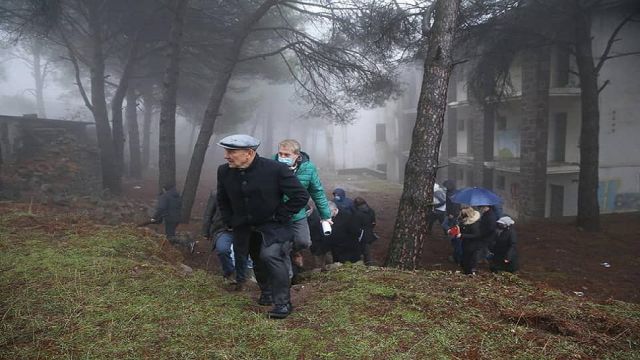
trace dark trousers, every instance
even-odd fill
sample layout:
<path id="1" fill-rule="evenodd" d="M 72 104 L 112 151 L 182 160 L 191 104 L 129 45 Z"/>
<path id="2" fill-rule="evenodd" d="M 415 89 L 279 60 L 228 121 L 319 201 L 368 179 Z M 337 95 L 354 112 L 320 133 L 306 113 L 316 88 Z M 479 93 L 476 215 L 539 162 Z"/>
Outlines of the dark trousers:
<path id="1" fill-rule="evenodd" d="M 484 249 L 486 247 L 482 241 L 474 240 L 463 240 L 463 252 L 462 265 L 464 274 L 472 274 L 476 269 L 480 258 L 483 254 Z"/>
<path id="2" fill-rule="evenodd" d="M 165 226 L 165 234 L 168 239 L 175 238 L 176 233 L 176 229 L 178 225 L 178 223 L 176 222 L 166 222 L 166 220 L 164 224 Z"/>
<path id="3" fill-rule="evenodd" d="M 437 220 L 441 224 L 443 224 L 445 220 L 446 215 L 445 211 L 435 210 L 429 215 L 428 226 L 428 231 L 431 232 L 433 225 L 436 221 Z"/>
<path id="4" fill-rule="evenodd" d="M 254 271 L 257 282 L 261 290 L 263 296 L 271 296 L 275 305 L 290 303 L 290 282 L 288 262 L 293 243 L 289 241 L 282 243 L 277 242 L 267 246 L 259 233 L 253 233 L 250 239 L 249 248 L 249 253 L 254 262 Z"/>

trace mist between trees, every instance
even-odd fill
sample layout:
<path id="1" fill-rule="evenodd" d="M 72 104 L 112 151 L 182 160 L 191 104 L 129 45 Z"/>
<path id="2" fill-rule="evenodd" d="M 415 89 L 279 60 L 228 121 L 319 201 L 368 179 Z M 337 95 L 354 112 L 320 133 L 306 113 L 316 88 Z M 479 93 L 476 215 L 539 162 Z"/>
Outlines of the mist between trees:
<path id="1" fill-rule="evenodd" d="M 410 64 L 421 64 L 423 80 L 415 99 L 416 117 L 408 120 L 412 136 L 394 141 L 410 143 L 404 177 L 405 183 L 388 264 L 413 269 L 427 235 L 419 224 L 426 223 L 439 161 L 451 71 L 462 63 L 472 74 L 469 88 L 473 103 L 488 113 L 499 103 L 508 101 L 509 69 L 517 55 L 522 53 L 537 83 L 535 91 L 522 92 L 523 102 L 541 111 L 523 112 L 532 126 L 544 126 L 548 120 L 544 102 L 548 100 L 548 48 L 561 45 L 574 59 L 583 99 L 578 224 L 589 229 L 598 230 L 598 95 L 609 83 L 597 77 L 606 60 L 636 54 L 640 49 L 617 50 L 620 31 L 638 21 L 638 6 L 632 1 L 541 0 L 337 1 L 255 0 L 226 1 L 182 0 L 101 1 L 97 0 L 4 0 L 0 2 L 0 23 L 3 41 L 1 79 L 13 81 L 12 69 L 23 69 L 20 82 L 33 84 L 21 91 L 4 89 L 2 101 L 12 106 L 15 113 L 35 112 L 41 117 L 59 117 L 94 122 L 103 190 L 115 195 L 121 192 L 122 178 L 157 174 L 159 184 L 176 183 L 176 173 L 185 174 L 182 189 L 185 222 L 189 220 L 203 171 L 212 171 L 222 158 L 209 145 L 227 133 L 242 132 L 261 138 L 267 156 L 279 140 L 297 134 L 318 151 L 313 160 L 329 169 L 335 162 L 334 125 L 370 121 L 363 109 L 379 109 L 406 98 L 411 91 L 401 75 Z M 601 54 L 591 47 L 591 22 L 595 14 L 614 7 L 622 14 Z M 532 192 L 544 185 L 546 162 L 538 158 L 520 164 L 530 174 Z M 532 217 L 541 216 L 536 211 L 522 215 Z M 539 200 L 525 196 L 532 204 Z"/>

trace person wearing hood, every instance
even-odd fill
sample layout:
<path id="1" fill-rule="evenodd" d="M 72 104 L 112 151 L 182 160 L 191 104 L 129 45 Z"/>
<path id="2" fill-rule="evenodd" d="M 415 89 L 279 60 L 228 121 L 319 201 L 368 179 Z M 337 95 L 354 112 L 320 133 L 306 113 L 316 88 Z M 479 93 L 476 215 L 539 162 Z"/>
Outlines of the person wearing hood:
<path id="1" fill-rule="evenodd" d="M 349 262 L 354 263 L 360 260 L 361 254 L 360 242 L 358 241 L 359 231 L 357 223 L 354 219 L 353 213 L 340 210 L 334 202 L 328 202 L 332 213 L 332 219 L 334 223 L 331 234 L 328 235 L 332 258 L 334 262 L 338 262 L 342 263 Z"/>
<path id="2" fill-rule="evenodd" d="M 361 197 L 356 197 L 354 200 L 354 217 L 359 229 L 359 240 L 361 248 L 361 251 L 365 265 L 372 265 L 373 263 L 371 257 L 370 249 L 372 244 L 378 237 L 374 232 L 374 228 L 376 224 L 376 218 L 375 211 L 371 209 L 365 200 Z"/>
<path id="3" fill-rule="evenodd" d="M 497 220 L 497 227 L 495 240 L 490 249 L 494 254 L 490 263 L 490 268 L 492 272 L 505 271 L 513 273 L 518 270 L 518 258 L 516 246 L 517 240 L 515 229 L 513 228 L 514 220 L 508 216 L 504 216 Z"/>
<path id="4" fill-rule="evenodd" d="M 176 190 L 175 184 L 171 183 L 163 184 L 157 203 L 156 208 L 150 222 L 158 224 L 164 223 L 165 230 L 165 234 L 170 243 L 185 246 L 192 252 L 195 250 L 195 241 L 187 240 L 180 240 L 176 235 L 176 230 L 181 218 L 182 202 L 180 194 Z"/>
<path id="5" fill-rule="evenodd" d="M 301 146 L 298 141 L 291 139 L 287 139 L 280 142 L 278 146 L 278 153 L 274 156 L 274 160 L 287 165 L 294 173 L 302 185 L 307 191 L 315 204 L 322 222 L 327 222 L 331 225 L 331 213 L 321 180 L 320 180 L 316 166 L 310 160 L 309 155 L 301 150 Z M 294 241 L 291 258 L 293 266 L 291 270 L 291 276 L 295 276 L 302 269 L 303 263 L 302 250 L 310 248 L 312 244 L 309 226 L 307 219 L 306 209 L 304 208 L 293 216 L 289 225 L 290 228 L 294 234 Z"/>
<path id="6" fill-rule="evenodd" d="M 333 201 L 340 210 L 345 212 L 354 213 L 354 205 L 352 199 L 348 198 L 344 189 L 340 188 L 336 188 L 333 192 Z"/>
<path id="7" fill-rule="evenodd" d="M 466 207 L 461 210 L 459 222 L 460 232 L 456 236 L 462 240 L 462 247 L 463 251 L 462 258 L 462 262 L 463 272 L 466 274 L 475 274 L 479 254 L 483 248 L 481 238 L 480 220 L 481 216 L 479 212 L 470 207 Z"/>

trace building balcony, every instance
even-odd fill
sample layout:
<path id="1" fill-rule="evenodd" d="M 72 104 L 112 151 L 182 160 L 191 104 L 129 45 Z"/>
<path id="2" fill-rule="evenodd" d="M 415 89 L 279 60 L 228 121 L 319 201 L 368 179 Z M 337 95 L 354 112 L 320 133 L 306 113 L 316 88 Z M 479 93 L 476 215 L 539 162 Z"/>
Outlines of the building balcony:
<path id="1" fill-rule="evenodd" d="M 520 173 L 520 158 L 512 158 L 510 159 L 500 159 L 492 161 L 484 162 L 485 167 L 498 171 L 514 173 Z M 553 161 L 549 161 L 547 164 L 547 175 L 560 174 L 574 174 L 579 172 L 579 165 L 576 163 Z"/>

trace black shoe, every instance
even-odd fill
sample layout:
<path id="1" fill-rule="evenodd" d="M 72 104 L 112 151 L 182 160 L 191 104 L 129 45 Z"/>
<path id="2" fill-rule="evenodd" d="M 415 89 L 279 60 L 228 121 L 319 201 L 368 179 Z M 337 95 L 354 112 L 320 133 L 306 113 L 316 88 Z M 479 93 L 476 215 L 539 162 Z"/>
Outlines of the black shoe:
<path id="1" fill-rule="evenodd" d="M 276 305 L 268 312 L 268 316 L 269 318 L 282 319 L 286 318 L 291 312 L 291 308 L 289 304 L 279 304 L 281 305 Z"/>
<path id="2" fill-rule="evenodd" d="M 266 306 L 273 305 L 273 300 L 271 295 L 269 295 L 261 294 L 260 298 L 258 300 L 258 304 L 262 306 Z"/>

